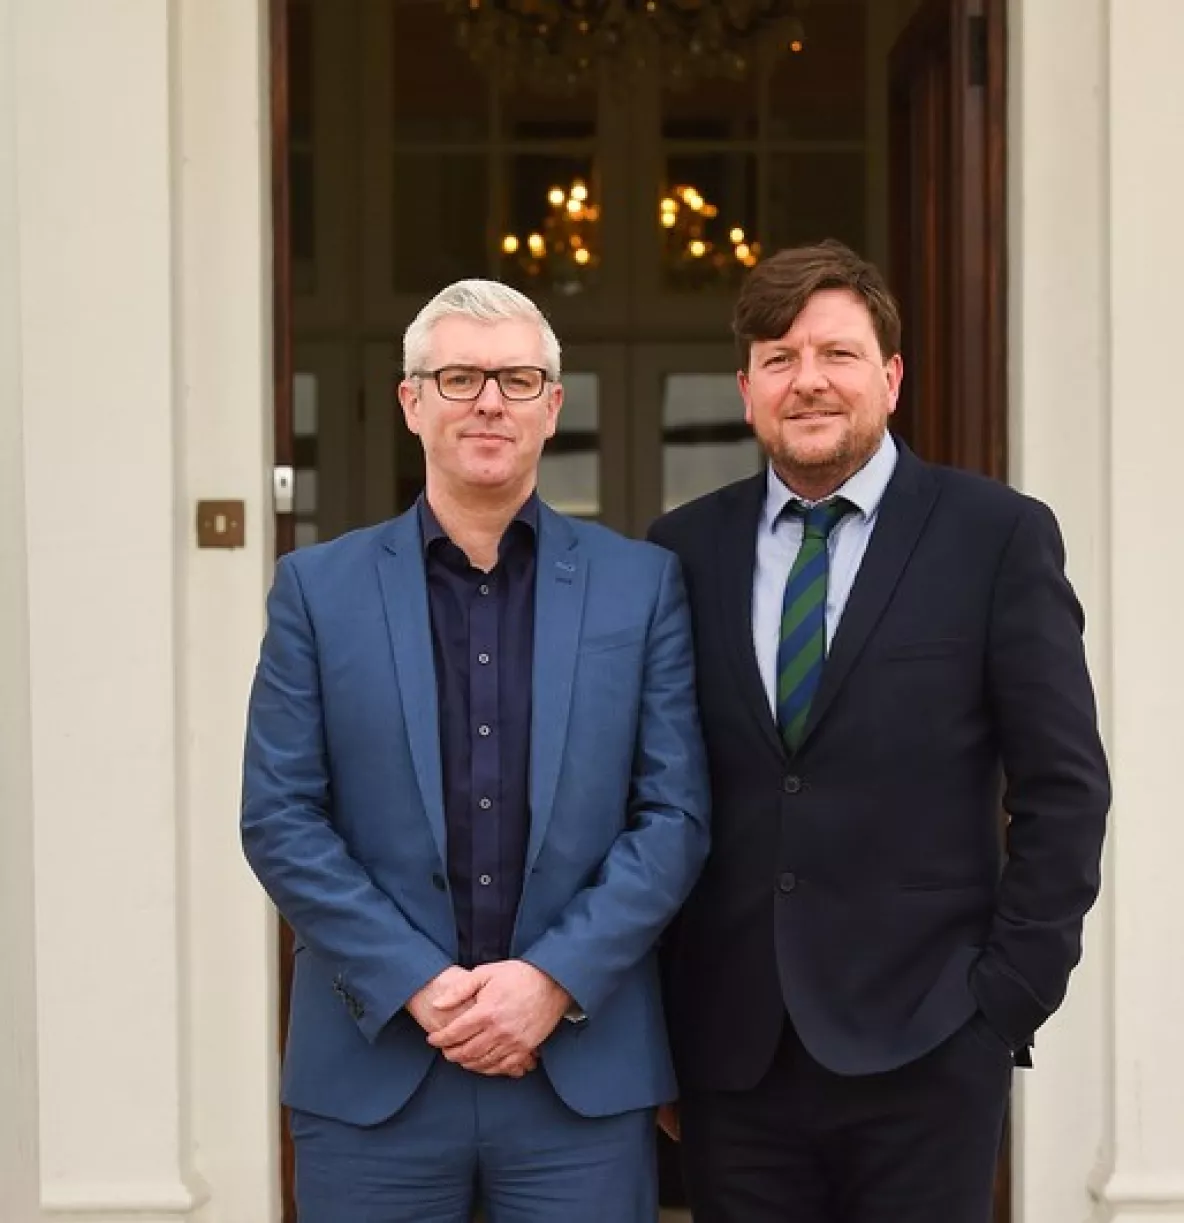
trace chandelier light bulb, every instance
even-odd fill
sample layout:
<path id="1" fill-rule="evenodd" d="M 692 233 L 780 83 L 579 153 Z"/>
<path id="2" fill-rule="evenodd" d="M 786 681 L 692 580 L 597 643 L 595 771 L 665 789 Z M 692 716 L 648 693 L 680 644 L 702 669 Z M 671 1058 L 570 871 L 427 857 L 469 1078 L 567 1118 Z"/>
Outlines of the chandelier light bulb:
<path id="1" fill-rule="evenodd" d="M 514 234 L 507 234 L 502 241 L 502 249 L 505 254 L 514 254 L 519 249 L 519 240 Z"/>
<path id="2" fill-rule="evenodd" d="M 729 236 L 731 241 L 735 244 L 743 243 L 745 237 L 744 230 L 740 227 L 735 227 L 731 229 Z"/>
<path id="3" fill-rule="evenodd" d="M 548 200 L 554 206 L 558 207 L 564 204 L 566 197 L 562 189 L 557 186 L 551 188 L 548 194 Z"/>

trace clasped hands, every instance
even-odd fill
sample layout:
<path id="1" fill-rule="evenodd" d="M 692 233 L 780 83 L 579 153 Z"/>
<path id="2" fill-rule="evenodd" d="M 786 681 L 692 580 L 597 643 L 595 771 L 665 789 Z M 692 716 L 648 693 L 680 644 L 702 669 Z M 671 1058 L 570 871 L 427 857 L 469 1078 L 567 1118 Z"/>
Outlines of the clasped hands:
<path id="1" fill-rule="evenodd" d="M 476 966 L 472 971 L 453 965 L 433 979 L 408 1001 L 407 1010 L 426 1032 L 429 1044 L 440 1050 L 447 1059 L 469 1071 L 491 1076 L 502 1075 L 518 1078 L 536 1068 L 538 1048 L 552 1032 L 572 1003 L 570 995 L 548 975 L 525 961 L 511 960 Z"/>

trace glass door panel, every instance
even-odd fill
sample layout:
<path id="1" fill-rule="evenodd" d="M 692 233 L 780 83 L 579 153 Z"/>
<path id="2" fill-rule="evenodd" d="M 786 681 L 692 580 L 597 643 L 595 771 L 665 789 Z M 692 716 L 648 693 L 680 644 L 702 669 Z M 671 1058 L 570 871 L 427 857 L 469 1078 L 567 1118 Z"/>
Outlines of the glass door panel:
<path id="1" fill-rule="evenodd" d="M 731 344 L 636 345 L 631 353 L 633 496 L 633 532 L 641 535 L 658 514 L 760 469 L 760 452 L 744 419 L 742 402 L 736 383 L 736 356 Z"/>

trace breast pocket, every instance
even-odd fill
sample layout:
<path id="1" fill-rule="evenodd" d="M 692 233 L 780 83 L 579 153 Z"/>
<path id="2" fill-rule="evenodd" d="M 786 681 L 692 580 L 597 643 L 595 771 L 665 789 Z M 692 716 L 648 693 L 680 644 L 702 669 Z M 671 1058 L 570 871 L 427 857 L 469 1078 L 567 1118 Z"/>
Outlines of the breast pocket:
<path id="1" fill-rule="evenodd" d="M 972 643 L 967 639 L 950 637 L 915 641 L 888 646 L 878 651 L 873 657 L 874 662 L 911 662 L 929 659 L 953 659 L 965 655 Z"/>

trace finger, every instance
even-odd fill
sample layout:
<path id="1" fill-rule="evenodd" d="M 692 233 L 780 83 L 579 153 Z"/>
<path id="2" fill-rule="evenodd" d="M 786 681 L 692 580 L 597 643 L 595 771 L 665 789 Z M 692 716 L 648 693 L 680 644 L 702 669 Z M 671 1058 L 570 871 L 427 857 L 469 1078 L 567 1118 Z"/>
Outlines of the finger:
<path id="1" fill-rule="evenodd" d="M 497 1049 L 497 1038 L 493 1033 L 482 1032 L 468 1041 L 443 1049 L 444 1056 L 449 1060 L 468 1069 L 480 1069 L 484 1067 L 495 1052 L 500 1056 L 504 1056 L 505 1048 Z"/>
<path id="2" fill-rule="evenodd" d="M 520 1078 L 533 1069 L 537 1063 L 532 1056 L 524 1056 L 518 1053 L 512 1053 L 507 1055 L 500 1055 L 493 1061 L 482 1065 L 478 1072 L 488 1076 L 502 1076 Z"/>
<path id="3" fill-rule="evenodd" d="M 480 989 L 483 982 L 470 973 L 463 978 L 448 982 L 432 999 L 432 1004 L 439 1010 L 453 1010 L 474 998 Z"/>
<path id="4" fill-rule="evenodd" d="M 490 1020 L 488 1011 L 474 1004 L 445 1022 L 441 1028 L 431 1035 L 429 1042 L 438 1048 L 449 1048 L 463 1043 L 479 1035 L 488 1027 Z"/>

